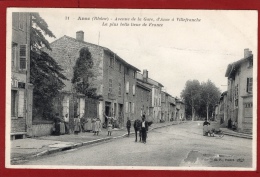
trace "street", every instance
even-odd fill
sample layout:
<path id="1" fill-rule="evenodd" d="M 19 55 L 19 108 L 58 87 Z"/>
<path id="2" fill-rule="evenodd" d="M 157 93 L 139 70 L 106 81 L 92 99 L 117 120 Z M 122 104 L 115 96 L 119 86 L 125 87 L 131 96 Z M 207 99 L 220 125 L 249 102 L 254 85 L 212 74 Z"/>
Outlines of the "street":
<path id="1" fill-rule="evenodd" d="M 41 158 L 32 160 L 20 165 L 28 165 L 79 166 L 136 166 L 179 167 L 252 167 L 252 140 L 248 139 L 226 136 L 222 138 L 216 137 L 208 137 L 202 136 L 202 122 L 189 122 L 181 124 L 163 128 L 155 129 L 148 133 L 147 143 L 145 144 L 135 141 L 134 135 L 127 137 L 118 139 L 104 143 L 88 146 L 61 152 L 54 154 L 45 156 Z"/>

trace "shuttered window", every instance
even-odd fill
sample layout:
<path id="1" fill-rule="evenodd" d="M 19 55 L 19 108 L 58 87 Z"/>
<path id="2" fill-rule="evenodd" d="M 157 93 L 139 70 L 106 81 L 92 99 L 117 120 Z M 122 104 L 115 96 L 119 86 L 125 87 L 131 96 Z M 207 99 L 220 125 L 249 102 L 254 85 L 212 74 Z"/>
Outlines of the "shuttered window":
<path id="1" fill-rule="evenodd" d="M 112 79 L 109 79 L 109 93 L 112 93 Z"/>
<path id="2" fill-rule="evenodd" d="M 20 69 L 25 70 L 26 68 L 26 45 L 20 45 Z"/>
<path id="3" fill-rule="evenodd" d="M 132 113 L 134 113 L 135 108 L 135 104 L 133 102 L 132 104 Z"/>
<path id="4" fill-rule="evenodd" d="M 129 82 L 126 82 L 126 93 L 129 93 Z"/>
<path id="5" fill-rule="evenodd" d="M 125 113 L 128 113 L 128 102 L 126 102 L 125 106 L 126 110 L 125 108 Z"/>
<path id="6" fill-rule="evenodd" d="M 252 93 L 253 85 L 253 78 L 247 78 L 247 91 L 248 93 Z"/>
<path id="7" fill-rule="evenodd" d="M 19 92 L 18 99 L 18 117 L 24 117 L 24 90 L 19 90 L 18 94 Z"/>
<path id="8" fill-rule="evenodd" d="M 119 83 L 119 85 L 118 96 L 121 96 L 121 83 Z"/>
<path id="9" fill-rule="evenodd" d="M 133 84 L 133 95 L 135 95 L 135 84 Z"/>

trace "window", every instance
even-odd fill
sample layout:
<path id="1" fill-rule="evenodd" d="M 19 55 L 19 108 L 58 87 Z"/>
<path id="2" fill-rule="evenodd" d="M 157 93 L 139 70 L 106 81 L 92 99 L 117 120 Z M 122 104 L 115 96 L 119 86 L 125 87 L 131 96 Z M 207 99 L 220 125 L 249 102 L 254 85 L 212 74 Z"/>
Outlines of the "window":
<path id="1" fill-rule="evenodd" d="M 239 98 L 238 91 L 238 83 L 236 87 L 235 85 L 235 89 L 234 93 L 235 91 L 234 95 L 236 96 L 234 96 L 235 102 L 235 106 L 238 106 L 238 96 Z"/>
<path id="2" fill-rule="evenodd" d="M 135 78 L 136 74 L 134 70 L 133 73 L 133 78 Z"/>
<path id="3" fill-rule="evenodd" d="M 143 102 L 143 89 L 141 92 L 141 102 Z"/>
<path id="4" fill-rule="evenodd" d="M 118 95 L 121 96 L 121 83 L 119 83 L 119 86 Z"/>
<path id="5" fill-rule="evenodd" d="M 129 93 L 129 82 L 127 80 L 126 85 L 126 93 Z"/>
<path id="6" fill-rule="evenodd" d="M 12 68 L 15 68 L 16 63 L 17 59 L 17 44 L 13 43 L 12 46 L 12 55 L 11 53 L 12 61 Z"/>
<path id="7" fill-rule="evenodd" d="M 17 90 L 11 90 L 11 117 L 16 117 L 17 115 L 17 97 L 18 99 L 17 94 Z"/>
<path id="8" fill-rule="evenodd" d="M 253 67 L 253 59 L 250 59 L 248 65 L 248 67 Z"/>
<path id="9" fill-rule="evenodd" d="M 135 108 L 135 104 L 133 102 L 132 104 L 132 113 L 134 113 Z"/>
<path id="10" fill-rule="evenodd" d="M 129 104 L 129 110 L 128 108 L 129 112 L 130 114 L 132 110 L 132 105 L 130 101 Z"/>
<path id="11" fill-rule="evenodd" d="M 110 62 L 109 66 L 112 68 L 114 67 L 114 57 L 111 56 L 110 58 Z"/>
<path id="12" fill-rule="evenodd" d="M 129 68 L 125 67 L 125 74 L 128 75 L 129 75 Z"/>
<path id="13" fill-rule="evenodd" d="M 112 79 L 109 79 L 109 93 L 112 93 Z"/>
<path id="14" fill-rule="evenodd" d="M 19 28 L 20 30 L 24 30 L 25 18 L 25 13 L 19 13 L 19 18 L 18 16 L 19 24 Z"/>
<path id="15" fill-rule="evenodd" d="M 133 84 L 133 95 L 135 95 L 135 84 Z"/>
<path id="16" fill-rule="evenodd" d="M 21 70 L 25 70 L 26 68 L 26 45 L 20 45 L 20 68 Z"/>
<path id="17" fill-rule="evenodd" d="M 247 91 L 248 93 L 252 93 L 253 85 L 253 78 L 247 78 Z"/>
<path id="18" fill-rule="evenodd" d="M 122 66 L 123 65 L 119 64 L 119 71 L 121 74 L 121 70 Z"/>
<path id="19" fill-rule="evenodd" d="M 125 112 L 128 113 L 128 102 L 126 102 L 125 107 L 126 108 Z"/>

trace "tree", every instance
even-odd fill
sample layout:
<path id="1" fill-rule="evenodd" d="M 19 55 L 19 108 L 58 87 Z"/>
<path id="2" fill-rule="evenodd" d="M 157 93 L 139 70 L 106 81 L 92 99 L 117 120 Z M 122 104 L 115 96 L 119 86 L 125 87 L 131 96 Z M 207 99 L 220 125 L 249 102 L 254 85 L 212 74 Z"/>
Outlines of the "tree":
<path id="1" fill-rule="evenodd" d="M 186 115 L 191 115 L 192 117 L 192 119 L 193 121 L 197 110 L 199 109 L 200 105 L 200 93 L 201 91 L 200 86 L 200 82 L 197 80 L 188 80 L 185 85 L 185 87 L 181 94 L 181 98 L 184 100 L 186 107 Z"/>
<path id="2" fill-rule="evenodd" d="M 49 30 L 46 22 L 40 17 L 39 13 L 31 13 L 31 23 L 32 21 L 30 36 L 31 56 L 30 61 L 30 82 L 34 85 L 33 96 L 34 109 L 33 110 L 34 117 L 49 118 L 53 113 L 53 101 L 61 89 L 65 86 L 62 80 L 68 80 L 62 73 L 63 70 L 54 59 L 45 52 L 40 50 L 41 47 L 45 47 L 51 51 L 50 43 L 43 37 L 47 35 L 50 37 L 55 37 L 53 33 Z"/>
<path id="3" fill-rule="evenodd" d="M 201 101 L 205 103 L 206 111 L 207 121 L 209 118 L 209 112 L 212 112 L 214 110 L 214 106 L 216 105 L 219 100 L 221 93 L 219 89 L 215 85 L 212 81 L 208 80 L 207 82 L 203 82 L 201 85 Z M 208 109 L 211 107 L 211 110 Z"/>
<path id="4" fill-rule="evenodd" d="M 79 53 L 79 57 L 76 61 L 74 68 L 73 66 L 74 71 L 72 81 L 73 85 L 74 83 L 75 88 L 78 93 L 81 93 L 91 98 L 96 98 L 98 97 L 96 93 L 96 88 L 94 88 L 91 82 L 95 77 L 95 76 L 93 72 L 93 68 L 94 62 L 93 64 L 92 56 L 88 48 L 86 47 L 84 47 L 80 49 Z"/>

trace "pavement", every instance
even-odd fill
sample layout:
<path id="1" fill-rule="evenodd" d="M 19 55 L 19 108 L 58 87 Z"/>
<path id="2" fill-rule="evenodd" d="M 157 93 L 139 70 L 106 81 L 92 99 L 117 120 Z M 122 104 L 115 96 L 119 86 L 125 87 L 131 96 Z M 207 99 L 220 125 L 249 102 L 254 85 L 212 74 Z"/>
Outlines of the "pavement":
<path id="1" fill-rule="evenodd" d="M 90 132 L 82 132 L 77 135 L 71 134 L 62 135 L 58 136 L 46 136 L 31 138 L 19 139 L 11 141 L 11 164 L 13 165 L 21 163 L 38 157 L 72 149 L 80 147 L 99 143 L 109 141 L 116 139 L 127 137 L 127 131 L 125 127 L 121 129 L 113 129 L 112 136 L 107 136 L 107 130 L 103 129 L 99 135 L 94 135 Z M 173 121 L 175 122 L 154 123 L 149 127 L 149 131 L 159 128 L 170 126 L 177 125 L 181 123 L 185 123 L 185 121 L 181 122 Z M 235 136 L 244 138 L 246 136 L 240 133 L 234 132 L 229 132 L 233 130 L 223 129 L 221 130 L 227 135 Z M 130 134 L 134 134 L 134 130 L 132 126 Z"/>

